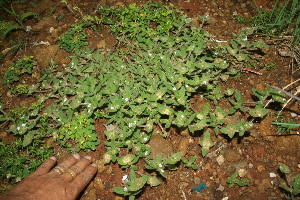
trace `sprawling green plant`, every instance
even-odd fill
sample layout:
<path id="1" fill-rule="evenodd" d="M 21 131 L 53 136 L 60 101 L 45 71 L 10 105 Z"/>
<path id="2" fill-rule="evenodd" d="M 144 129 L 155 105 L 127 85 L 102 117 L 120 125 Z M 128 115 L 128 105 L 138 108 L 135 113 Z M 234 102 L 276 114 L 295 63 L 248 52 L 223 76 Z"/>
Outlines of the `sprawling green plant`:
<path id="1" fill-rule="evenodd" d="M 60 40 L 59 47 L 66 50 L 68 52 L 70 52 L 80 48 L 80 47 L 88 45 L 87 41 L 86 43 L 87 37 L 87 35 L 84 29 L 82 28 L 86 25 L 84 24 L 78 24 L 74 25 L 71 25 L 71 27 L 69 31 L 61 35 L 58 39 Z"/>
<path id="2" fill-rule="evenodd" d="M 181 152 L 176 152 L 165 159 L 160 155 L 155 158 L 151 157 L 151 149 L 148 143 L 153 134 L 160 134 L 167 138 L 166 133 L 170 127 L 179 128 L 186 128 L 192 133 L 201 137 L 199 143 L 202 148 L 202 155 L 205 156 L 213 145 L 212 136 L 217 133 L 231 138 L 244 135 L 252 126 L 252 122 L 246 120 L 249 115 L 255 117 L 263 118 L 267 111 L 261 104 L 269 98 L 281 97 L 278 91 L 262 91 L 254 90 L 259 101 L 255 110 L 244 107 L 241 93 L 232 89 L 221 90 L 220 82 L 225 81 L 232 75 L 237 74 L 237 70 L 229 66 L 237 63 L 242 64 L 251 60 L 251 50 L 265 48 L 264 42 L 260 41 L 250 43 L 247 39 L 247 35 L 253 33 L 248 30 L 241 33 L 225 47 L 219 46 L 210 40 L 210 35 L 200 27 L 192 26 L 190 18 L 178 12 L 171 6 L 164 6 L 159 3 L 148 3 L 144 6 L 139 7 L 133 4 L 126 8 L 117 10 L 111 18 L 116 20 L 111 27 L 111 31 L 115 33 L 118 40 L 125 48 L 114 50 L 103 50 L 79 49 L 83 37 L 79 36 L 77 46 L 72 44 L 73 34 L 62 36 L 61 43 L 66 38 L 66 50 L 75 50 L 76 55 L 71 57 L 71 63 L 62 71 L 48 70 L 34 88 L 39 88 L 38 98 L 40 107 L 49 99 L 56 99 L 43 110 L 39 107 L 27 110 L 27 114 L 9 118 L 3 116 L 3 120 L 7 120 L 13 123 L 10 129 L 14 134 L 24 135 L 25 144 L 30 143 L 37 132 L 50 135 L 62 145 L 72 151 L 87 150 L 94 150 L 99 141 L 94 131 L 93 120 L 98 117 L 107 119 L 105 135 L 107 151 L 102 158 L 105 163 L 116 162 L 123 168 L 137 169 L 136 163 L 142 160 L 146 163 L 144 167 L 146 172 L 137 178 L 135 172 L 131 172 L 131 180 L 122 187 L 115 188 L 114 191 L 134 199 L 135 195 L 142 191 L 147 181 L 152 187 L 159 184 L 158 178 L 167 176 L 166 170 L 176 170 L 181 161 L 186 167 L 197 168 L 195 157 L 187 158 L 182 157 Z M 189 101 L 195 95 L 200 95 L 213 103 L 206 103 L 201 111 L 194 111 Z M 224 120 L 237 112 L 242 112 L 245 116 L 236 125 Z M 233 108 L 224 109 L 217 105 L 222 98 L 229 98 Z M 157 174 L 149 180 L 148 172 Z M 71 29 L 76 35 L 75 26 Z M 83 26 L 79 25 L 80 34 Z"/>

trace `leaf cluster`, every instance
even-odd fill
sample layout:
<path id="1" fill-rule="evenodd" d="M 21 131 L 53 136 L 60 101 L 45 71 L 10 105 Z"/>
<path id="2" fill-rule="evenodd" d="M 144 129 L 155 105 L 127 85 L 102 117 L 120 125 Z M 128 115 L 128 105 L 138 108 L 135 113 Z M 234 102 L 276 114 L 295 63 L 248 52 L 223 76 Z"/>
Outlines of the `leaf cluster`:
<path id="1" fill-rule="evenodd" d="M 238 172 L 236 171 L 232 176 L 228 177 L 228 178 L 226 182 L 229 184 L 229 188 L 235 187 L 233 186 L 236 184 L 241 187 L 245 186 L 249 186 L 250 184 L 250 180 L 246 178 L 242 179 L 242 181 L 239 177 L 238 179 Z"/>
<path id="2" fill-rule="evenodd" d="M 292 177 L 292 172 L 290 168 L 286 165 L 282 163 L 279 164 L 279 169 L 285 176 L 285 182 L 282 182 L 280 185 L 281 189 L 282 188 L 288 193 L 287 196 L 288 199 L 297 199 L 297 197 L 296 196 L 300 194 L 300 174 L 296 174 L 293 176 Z"/>
<path id="3" fill-rule="evenodd" d="M 37 139 L 30 145 L 24 148 L 23 143 L 21 139 L 17 139 L 17 140 L 13 142 L 7 143 L 3 141 L 0 141 L 0 163 L 1 161 L 0 170 L 0 175 L 2 179 L 6 179 L 14 183 L 19 181 L 27 176 L 33 172 L 44 160 L 53 155 L 54 151 L 43 143 L 41 139 Z"/>
<path id="4" fill-rule="evenodd" d="M 73 51 L 82 47 L 88 45 L 87 39 L 87 35 L 83 27 L 86 25 L 84 24 L 78 24 L 74 25 L 71 25 L 71 27 L 68 32 L 65 33 L 60 36 L 59 36 L 58 40 L 60 41 L 59 43 L 59 47 L 69 52 Z"/>
<path id="5" fill-rule="evenodd" d="M 8 87 L 12 89 L 12 84 L 15 82 L 19 81 L 21 75 L 22 76 L 24 74 L 32 74 L 32 71 L 34 67 L 36 64 L 34 60 L 33 61 L 33 56 L 24 56 L 24 57 L 20 59 L 14 64 L 12 64 L 12 66 L 8 68 L 2 80 L 2 84 L 4 84 L 8 86 Z"/>

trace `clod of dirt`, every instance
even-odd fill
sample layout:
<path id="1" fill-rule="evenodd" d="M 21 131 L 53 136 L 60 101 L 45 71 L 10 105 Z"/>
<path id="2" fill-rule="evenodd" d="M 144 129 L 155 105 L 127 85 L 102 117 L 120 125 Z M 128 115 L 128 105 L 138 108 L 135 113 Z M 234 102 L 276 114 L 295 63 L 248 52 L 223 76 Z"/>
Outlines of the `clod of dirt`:
<path id="1" fill-rule="evenodd" d="M 241 160 L 242 157 L 237 150 L 232 149 L 228 148 L 225 148 L 223 151 L 224 156 L 225 160 L 229 161 L 230 162 L 236 162 L 240 160 Z"/>
<path id="2" fill-rule="evenodd" d="M 187 152 L 189 143 L 189 138 L 185 137 L 181 138 L 180 140 L 178 148 L 178 151 L 182 152 L 182 156 L 185 156 Z"/>
<path id="3" fill-rule="evenodd" d="M 291 154 L 292 155 L 299 155 L 297 156 L 299 159 L 300 155 L 299 151 L 300 147 L 300 139 L 299 135 L 291 135 L 287 137 L 276 137 L 275 148 L 280 151 Z"/>
<path id="4" fill-rule="evenodd" d="M 84 195 L 82 196 L 81 200 L 86 200 L 97 199 L 96 194 L 96 189 L 92 189 L 87 191 L 86 191 Z"/>
<path id="5" fill-rule="evenodd" d="M 100 49 L 105 48 L 106 44 L 106 41 L 105 40 L 101 40 L 97 45 L 97 48 Z"/>
<path id="6" fill-rule="evenodd" d="M 58 45 L 52 45 L 47 47 L 43 46 L 37 46 L 33 49 L 33 53 L 35 56 L 35 60 L 45 68 L 47 67 L 52 57 L 53 58 L 54 58 L 58 50 Z"/>
<path id="7" fill-rule="evenodd" d="M 96 177 L 93 182 L 93 185 L 96 189 L 103 190 L 105 189 L 105 187 L 104 183 L 101 178 L 97 177 Z"/>
<path id="8" fill-rule="evenodd" d="M 149 144 L 150 146 L 152 151 L 151 152 L 151 157 L 152 155 L 155 160 L 157 156 L 159 154 L 166 158 L 167 157 L 171 154 L 173 153 L 173 147 L 171 143 L 165 139 L 160 135 L 153 135 L 150 141 L 149 140 Z"/>
<path id="9" fill-rule="evenodd" d="M 97 160 L 96 162 L 98 169 L 98 173 L 101 173 L 107 169 L 108 167 L 106 164 L 105 166 L 102 160 Z"/>
<path id="10" fill-rule="evenodd" d="M 58 22 L 55 18 L 51 17 L 47 17 L 49 18 L 46 18 L 36 23 L 32 28 L 33 31 L 45 31 L 49 30 L 50 27 L 56 27 L 58 26 Z"/>
<path id="11" fill-rule="evenodd" d="M 262 193 L 267 191 L 267 190 L 272 188 L 273 187 L 271 183 L 271 180 L 269 179 L 263 179 L 262 182 L 258 183 L 258 190 Z"/>

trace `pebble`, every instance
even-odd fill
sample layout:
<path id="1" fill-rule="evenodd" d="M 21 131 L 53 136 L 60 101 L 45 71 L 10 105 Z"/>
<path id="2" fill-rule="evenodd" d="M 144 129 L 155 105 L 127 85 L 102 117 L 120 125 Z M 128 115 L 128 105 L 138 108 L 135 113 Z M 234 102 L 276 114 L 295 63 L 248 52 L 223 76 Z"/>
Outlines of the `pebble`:
<path id="1" fill-rule="evenodd" d="M 273 172 L 271 172 L 269 173 L 270 177 L 271 178 L 275 178 L 276 176 L 277 175 Z"/>
<path id="2" fill-rule="evenodd" d="M 220 155 L 216 157 L 216 160 L 219 165 L 222 165 L 223 164 L 225 160 L 223 155 Z"/>
<path id="3" fill-rule="evenodd" d="M 265 167 L 262 165 L 258 165 L 257 168 L 258 172 L 261 172 L 265 171 Z"/>
<path id="4" fill-rule="evenodd" d="M 224 191 L 225 187 L 220 184 L 218 188 L 215 190 Z"/>
<path id="5" fill-rule="evenodd" d="M 291 115 L 293 118 L 297 117 L 297 114 L 292 112 Z"/>
<path id="6" fill-rule="evenodd" d="M 239 177 L 243 178 L 244 177 L 248 174 L 246 173 L 248 173 L 246 169 L 239 169 L 238 172 Z"/>

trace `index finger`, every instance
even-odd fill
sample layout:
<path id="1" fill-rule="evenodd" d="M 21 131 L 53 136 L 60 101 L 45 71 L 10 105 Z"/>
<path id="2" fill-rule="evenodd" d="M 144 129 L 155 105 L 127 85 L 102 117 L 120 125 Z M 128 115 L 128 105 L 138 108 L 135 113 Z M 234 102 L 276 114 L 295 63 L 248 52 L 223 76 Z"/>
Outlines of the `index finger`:
<path id="1" fill-rule="evenodd" d="M 36 171 L 31 174 L 31 176 L 36 176 L 45 174 L 49 172 L 56 163 L 57 160 L 55 160 L 57 159 L 53 156 L 49 158 L 44 161 L 36 170 Z"/>

